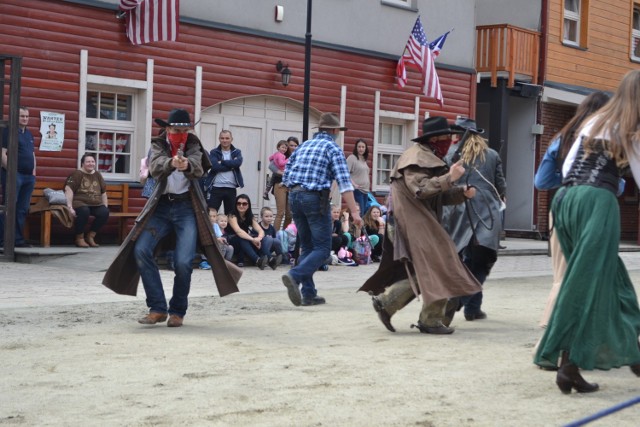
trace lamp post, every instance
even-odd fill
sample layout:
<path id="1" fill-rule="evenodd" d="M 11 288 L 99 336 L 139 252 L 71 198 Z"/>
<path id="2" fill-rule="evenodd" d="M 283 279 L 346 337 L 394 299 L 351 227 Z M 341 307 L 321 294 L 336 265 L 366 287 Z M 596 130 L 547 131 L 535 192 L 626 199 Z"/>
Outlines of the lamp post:
<path id="1" fill-rule="evenodd" d="M 307 0 L 307 18 L 305 38 L 305 63 L 304 86 L 303 111 L 303 118 L 302 141 L 306 141 L 308 138 L 309 122 L 309 107 L 310 85 L 311 51 L 311 36 L 312 38 L 311 29 L 312 5 L 312 0 Z"/>

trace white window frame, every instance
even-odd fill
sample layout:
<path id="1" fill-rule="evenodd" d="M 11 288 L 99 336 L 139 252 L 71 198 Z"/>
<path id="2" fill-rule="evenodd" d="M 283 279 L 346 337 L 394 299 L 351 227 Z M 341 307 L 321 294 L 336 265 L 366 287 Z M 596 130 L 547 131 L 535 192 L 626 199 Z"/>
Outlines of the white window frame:
<path id="1" fill-rule="evenodd" d="M 416 7 L 416 0 L 381 0 L 381 4 L 385 5 L 390 6 L 398 7 L 408 9 L 415 9 Z"/>
<path id="2" fill-rule="evenodd" d="M 150 145 L 152 124 L 153 72 L 153 59 L 147 59 L 147 67 L 146 80 L 124 79 L 91 74 L 88 73 L 88 51 L 82 49 L 80 61 L 80 83 L 78 121 L 78 143 L 77 164 L 80 168 L 80 160 L 86 149 L 86 133 L 94 131 L 110 131 L 124 133 L 132 133 L 129 141 L 130 169 L 127 173 L 103 172 L 104 180 L 125 182 L 138 181 L 138 166 L 141 159 L 146 156 Z M 132 112 L 131 121 L 108 120 L 91 118 L 87 118 L 86 112 L 87 102 L 87 92 L 95 91 L 126 94 L 132 96 Z"/>
<path id="3" fill-rule="evenodd" d="M 632 60 L 640 62 L 640 56 L 635 56 L 635 49 L 636 45 L 640 44 L 640 4 L 634 3 L 633 7 L 632 16 L 631 46 L 630 47 L 630 56 Z"/>
<path id="4" fill-rule="evenodd" d="M 563 43 L 574 46 L 580 46 L 581 32 L 581 24 L 582 0 L 574 0 L 577 2 L 578 12 L 569 10 L 566 7 L 568 0 L 564 0 L 563 5 L 564 9 L 563 20 Z M 576 40 L 568 39 L 567 36 L 568 32 L 566 27 L 567 23 L 566 21 L 574 22 L 576 26 Z"/>
<path id="5" fill-rule="evenodd" d="M 96 160 L 97 164 L 97 168 L 105 178 L 116 179 L 119 177 L 130 177 L 136 169 L 135 154 L 137 98 L 136 91 L 130 88 L 118 88 L 110 86 L 91 85 L 89 84 L 86 92 L 113 93 L 117 95 L 130 96 L 132 100 L 130 114 L 132 119 L 128 120 L 105 119 L 85 117 L 85 144 L 80 149 L 84 152 L 97 153 Z M 107 163 L 113 170 L 110 172 L 104 170 L 102 161 L 107 159 L 105 153 L 101 148 L 97 139 L 95 148 L 87 150 L 86 143 L 86 136 L 88 132 L 122 134 L 129 135 L 128 142 L 129 150 L 120 156 L 129 156 L 129 172 L 116 172 L 115 168 L 118 155 L 114 153 L 116 157 L 116 162 L 109 158 Z M 112 146 L 116 144 L 115 138 L 112 142 Z"/>
<path id="6" fill-rule="evenodd" d="M 378 159 L 380 155 L 400 155 L 413 143 L 411 139 L 416 137 L 419 119 L 419 114 L 420 96 L 415 97 L 414 113 L 405 113 L 392 111 L 380 110 L 380 92 L 376 90 L 375 95 L 374 138 L 372 169 L 372 192 L 385 192 L 390 191 L 390 184 L 378 184 L 379 164 Z M 402 126 L 401 145 L 382 144 L 380 141 L 380 128 L 382 124 L 398 125 Z"/>

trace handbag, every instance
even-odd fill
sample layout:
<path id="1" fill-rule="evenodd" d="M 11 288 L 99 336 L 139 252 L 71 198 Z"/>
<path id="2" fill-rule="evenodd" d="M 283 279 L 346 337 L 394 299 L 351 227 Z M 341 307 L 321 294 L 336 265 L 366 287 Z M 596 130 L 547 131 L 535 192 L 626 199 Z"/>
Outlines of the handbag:
<path id="1" fill-rule="evenodd" d="M 356 239 L 353 244 L 353 257 L 357 264 L 362 265 L 366 265 L 371 264 L 372 260 L 371 259 L 372 247 L 371 242 L 367 233 L 363 227 L 361 236 Z"/>

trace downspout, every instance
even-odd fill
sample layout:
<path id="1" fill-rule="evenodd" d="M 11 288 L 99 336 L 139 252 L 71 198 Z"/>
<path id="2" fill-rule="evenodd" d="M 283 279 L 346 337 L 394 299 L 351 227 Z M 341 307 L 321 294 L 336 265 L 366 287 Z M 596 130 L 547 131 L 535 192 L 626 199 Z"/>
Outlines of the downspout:
<path id="1" fill-rule="evenodd" d="M 538 74 L 538 80 L 536 83 L 544 88 L 544 83 L 546 79 L 546 67 L 548 47 L 549 5 L 549 0 L 541 0 L 540 31 L 539 63 Z M 538 226 L 539 222 L 538 214 L 539 212 L 539 195 L 538 190 L 534 188 L 534 223 L 539 234 L 541 231 Z M 541 141 L 543 135 L 536 135 L 536 170 L 539 165 Z M 542 117 L 542 97 L 539 97 L 537 101 L 536 113 L 537 117 L 538 124 Z M 548 224 L 546 231 L 548 233 Z"/>

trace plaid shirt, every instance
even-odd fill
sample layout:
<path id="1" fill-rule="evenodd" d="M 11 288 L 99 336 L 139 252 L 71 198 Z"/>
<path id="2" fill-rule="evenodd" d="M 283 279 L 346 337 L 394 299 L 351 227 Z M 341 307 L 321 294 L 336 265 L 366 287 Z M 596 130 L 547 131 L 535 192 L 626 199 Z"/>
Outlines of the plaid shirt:
<path id="1" fill-rule="evenodd" d="M 296 185 L 300 185 L 310 191 L 316 191 L 330 189 L 333 179 L 337 181 L 341 193 L 354 190 L 344 154 L 331 135 L 324 132 L 318 132 L 309 140 L 300 145 L 288 159 L 283 177 L 283 184 L 290 188 Z"/>

